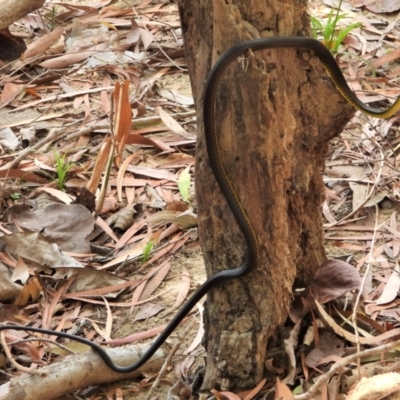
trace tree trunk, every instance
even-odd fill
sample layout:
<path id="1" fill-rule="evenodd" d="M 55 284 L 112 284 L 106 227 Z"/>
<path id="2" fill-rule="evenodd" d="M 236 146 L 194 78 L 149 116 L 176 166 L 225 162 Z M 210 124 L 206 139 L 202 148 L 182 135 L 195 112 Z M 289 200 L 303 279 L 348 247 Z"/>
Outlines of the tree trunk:
<path id="1" fill-rule="evenodd" d="M 320 205 L 324 197 L 324 187 L 321 176 L 329 140 L 339 133 L 352 113 L 326 76 L 323 66 L 312 52 L 281 49 L 256 52 L 232 64 L 221 80 L 216 110 L 218 135 L 224 165 L 257 234 L 260 245 L 260 260 L 257 269 L 244 278 L 228 281 L 212 290 L 208 295 L 205 316 L 207 363 L 203 389 L 247 389 L 253 387 L 262 379 L 267 355 L 267 341 L 286 319 L 294 288 L 308 283 L 314 272 L 325 259 Z M 223 52 L 238 42 L 258 37 L 287 36 L 307 36 L 310 32 L 305 0 L 180 0 L 179 5 L 190 75 L 198 116 L 198 140 L 196 174 L 196 187 L 199 215 L 199 231 L 208 277 L 219 271 L 241 266 L 246 252 L 243 238 L 210 170 L 204 140 L 202 117 L 202 100 L 203 86 L 211 66 Z"/>
<path id="2" fill-rule="evenodd" d="M 25 16 L 31 12 L 43 6 L 45 0 L 17 0 L 19 1 L 11 0 L 0 0 L 0 30 L 7 28 L 10 25 L 17 20 Z"/>

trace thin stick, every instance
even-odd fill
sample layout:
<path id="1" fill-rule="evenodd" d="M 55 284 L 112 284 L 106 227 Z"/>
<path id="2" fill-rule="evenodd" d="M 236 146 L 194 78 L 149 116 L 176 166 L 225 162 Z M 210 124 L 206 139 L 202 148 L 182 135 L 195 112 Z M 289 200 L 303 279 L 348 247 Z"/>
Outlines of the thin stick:
<path id="1" fill-rule="evenodd" d="M 5 333 L 3 329 L 0 333 L 0 341 L 2 345 L 4 351 L 7 357 L 10 362 L 17 370 L 31 374 L 43 376 L 44 374 L 40 371 L 25 367 L 17 363 L 14 359 L 7 345 L 5 338 Z"/>
<path id="2" fill-rule="evenodd" d="M 15 345 L 21 343 L 30 342 L 34 341 L 47 342 L 57 346 L 67 352 L 75 355 L 77 353 L 67 347 L 51 339 L 41 338 L 31 337 L 33 338 L 17 340 L 13 342 L 9 343 L 9 345 Z"/>
<path id="3" fill-rule="evenodd" d="M 310 388 L 306 393 L 299 395 L 294 396 L 294 400 L 308 400 L 314 397 L 319 389 L 328 382 L 328 380 L 350 363 L 362 357 L 369 356 L 381 353 L 390 350 L 399 346 L 400 345 L 400 341 L 395 341 L 387 344 L 370 349 L 365 350 L 354 354 L 344 358 L 339 362 L 335 363 L 328 372 L 318 378 L 314 384 Z"/>
<path id="4" fill-rule="evenodd" d="M 171 362 L 172 358 L 180 346 L 182 342 L 178 342 L 173 348 L 168 356 L 165 361 L 157 377 L 149 391 L 144 400 L 150 400 L 155 390 L 158 386 L 165 373 L 168 366 Z M 193 324 L 193 321 L 192 323 L 188 325 L 185 329 L 182 334 L 182 336 L 185 336 L 188 331 L 192 328 Z"/>

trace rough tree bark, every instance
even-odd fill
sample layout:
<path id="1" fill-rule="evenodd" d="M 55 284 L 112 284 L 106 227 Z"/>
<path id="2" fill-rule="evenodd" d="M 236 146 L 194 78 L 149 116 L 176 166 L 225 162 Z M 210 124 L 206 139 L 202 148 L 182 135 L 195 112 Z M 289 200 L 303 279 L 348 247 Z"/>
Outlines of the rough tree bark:
<path id="1" fill-rule="evenodd" d="M 230 67 L 220 85 L 217 109 L 217 125 L 225 166 L 258 235 L 261 246 L 261 259 L 257 269 L 245 278 L 227 282 L 212 290 L 207 299 L 205 344 L 207 351 L 207 367 L 202 389 L 244 389 L 252 387 L 262 379 L 267 352 L 267 341 L 286 319 L 294 287 L 308 283 L 314 272 L 325 259 L 320 205 L 324 197 L 324 186 L 321 177 L 328 141 L 340 132 L 353 111 L 345 104 L 330 81 L 317 57 L 310 52 L 283 49 L 258 52 L 240 60 Z M 198 116 L 198 140 L 196 174 L 196 187 L 199 215 L 199 231 L 208 276 L 219 271 L 239 266 L 243 260 L 245 249 L 243 239 L 210 170 L 204 142 L 202 115 L 202 96 L 204 83 L 211 66 L 223 52 L 239 41 L 260 37 L 283 36 L 309 36 L 310 32 L 306 0 L 178 0 L 191 80 Z"/>
<path id="2" fill-rule="evenodd" d="M 0 0 L 0 30 L 6 28 L 14 22 L 19 19 L 25 16 L 31 12 L 39 8 L 44 4 L 45 0 L 17 0 L 19 1 L 11 0 Z"/>

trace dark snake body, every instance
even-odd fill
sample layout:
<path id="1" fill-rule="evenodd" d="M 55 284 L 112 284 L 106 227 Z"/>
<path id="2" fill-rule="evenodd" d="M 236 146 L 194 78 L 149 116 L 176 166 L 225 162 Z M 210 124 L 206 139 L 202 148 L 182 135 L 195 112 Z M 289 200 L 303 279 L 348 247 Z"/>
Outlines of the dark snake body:
<path id="1" fill-rule="evenodd" d="M 274 37 L 251 40 L 239 43 L 228 50 L 220 57 L 212 69 L 205 86 L 203 111 L 205 138 L 209 159 L 212 171 L 244 236 L 247 247 L 247 254 L 244 264 L 237 268 L 219 272 L 207 280 L 201 285 L 170 322 L 166 328 L 137 362 L 125 367 L 116 365 L 101 346 L 87 339 L 61 332 L 45 329 L 22 326 L 8 325 L 0 325 L 0 330 L 10 329 L 41 333 L 47 335 L 54 335 L 83 343 L 95 350 L 111 370 L 121 373 L 127 373 L 135 370 L 148 361 L 200 299 L 221 281 L 242 277 L 255 269 L 258 259 L 258 244 L 257 237 L 250 221 L 241 204 L 239 199 L 228 178 L 220 157 L 219 144 L 215 124 L 215 106 L 218 83 L 225 70 L 235 60 L 249 50 L 255 51 L 267 49 L 290 48 L 310 50 L 320 59 L 339 92 L 345 99 L 357 109 L 369 115 L 380 118 L 388 118 L 396 114 L 400 109 L 400 95 L 389 109 L 382 111 L 366 105 L 359 100 L 349 87 L 333 56 L 327 48 L 317 40 L 301 37 Z"/>

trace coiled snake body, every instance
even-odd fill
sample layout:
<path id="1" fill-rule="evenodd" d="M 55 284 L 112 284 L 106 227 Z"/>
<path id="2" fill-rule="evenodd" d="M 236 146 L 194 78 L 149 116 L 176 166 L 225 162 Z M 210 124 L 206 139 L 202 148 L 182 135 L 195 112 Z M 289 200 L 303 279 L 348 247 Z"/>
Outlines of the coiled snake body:
<path id="1" fill-rule="evenodd" d="M 203 111 L 205 138 L 211 168 L 226 200 L 244 236 L 247 247 L 247 254 L 244 264 L 240 267 L 219 272 L 203 283 L 170 322 L 166 328 L 137 362 L 127 366 L 116 365 L 101 346 L 87 339 L 61 332 L 45 329 L 22 326 L 8 325 L 0 325 L 0 330 L 10 329 L 23 330 L 62 337 L 77 341 L 86 344 L 96 351 L 110 369 L 122 373 L 128 373 L 138 368 L 148 361 L 200 299 L 218 283 L 225 280 L 243 277 L 256 267 L 258 256 L 258 246 L 257 237 L 250 221 L 227 175 L 221 159 L 218 139 L 215 124 L 215 106 L 218 83 L 225 70 L 235 60 L 249 50 L 255 51 L 267 49 L 290 48 L 310 50 L 320 59 L 340 94 L 355 108 L 371 116 L 381 118 L 388 118 L 396 114 L 400 109 L 400 95 L 391 107 L 383 111 L 370 107 L 359 100 L 349 87 L 333 56 L 327 48 L 317 40 L 301 37 L 274 37 L 251 40 L 239 43 L 224 53 L 213 66 L 205 86 Z"/>

